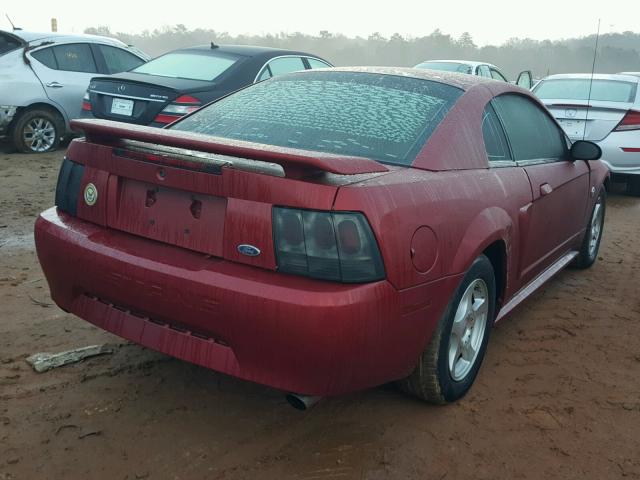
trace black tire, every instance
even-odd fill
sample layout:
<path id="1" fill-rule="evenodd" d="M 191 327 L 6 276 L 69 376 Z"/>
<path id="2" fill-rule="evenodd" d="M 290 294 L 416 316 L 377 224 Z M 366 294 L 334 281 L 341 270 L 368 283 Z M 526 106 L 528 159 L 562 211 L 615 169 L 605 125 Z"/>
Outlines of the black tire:
<path id="1" fill-rule="evenodd" d="M 640 174 L 638 175 L 628 175 L 626 185 L 627 183 L 627 193 L 636 196 L 640 196 Z"/>
<path id="2" fill-rule="evenodd" d="M 23 112 L 16 120 L 12 130 L 12 136 L 13 142 L 17 150 L 24 153 L 44 153 L 52 151 L 58 148 L 62 136 L 64 132 L 64 123 L 62 119 L 58 114 L 47 109 L 35 108 Z M 29 138 L 35 139 L 29 142 Z"/>
<path id="3" fill-rule="evenodd" d="M 597 259 L 599 248 L 603 234 L 606 209 L 606 191 L 604 187 L 601 187 L 597 198 L 593 208 L 590 213 L 589 220 L 579 252 L 572 264 L 575 268 L 585 269 L 591 267 Z M 591 248 L 593 235 L 592 234 L 594 221 L 596 221 L 595 216 L 597 206 L 601 205 L 601 216 L 599 217 L 600 227 L 598 237 L 595 244 L 595 248 Z"/>
<path id="4" fill-rule="evenodd" d="M 439 404 L 451 403 L 461 398 L 468 392 L 476 377 L 484 357 L 495 317 L 496 287 L 494 271 L 491 263 L 485 255 L 481 255 L 473 263 L 462 280 L 438 325 L 427 347 L 419 359 L 416 368 L 408 377 L 398 382 L 401 389 L 406 392 L 430 403 Z M 450 338 L 456 313 L 466 290 L 477 280 L 482 280 L 486 286 L 488 303 L 486 323 L 476 356 L 471 364 L 470 370 L 460 379 L 454 379 L 449 363 L 449 354 Z"/>

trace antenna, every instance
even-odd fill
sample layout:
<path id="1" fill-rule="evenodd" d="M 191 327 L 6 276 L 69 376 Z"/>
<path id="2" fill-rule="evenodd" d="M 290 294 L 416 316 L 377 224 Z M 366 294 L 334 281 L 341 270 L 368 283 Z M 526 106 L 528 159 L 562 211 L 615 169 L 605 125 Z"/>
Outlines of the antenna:
<path id="1" fill-rule="evenodd" d="M 5 15 L 7 19 L 11 25 L 13 30 L 15 31 L 16 29 L 15 25 L 13 23 L 8 14 L 5 14 Z"/>
<path id="2" fill-rule="evenodd" d="M 598 25 L 595 44 L 594 55 L 590 80 L 588 97 L 586 106 L 587 110 L 585 118 L 585 122 L 583 130 L 583 136 L 582 140 L 584 140 L 586 136 L 586 131 L 590 109 L 591 108 L 590 103 L 592 91 L 593 80 L 596 63 L 600 31 L 601 19 L 598 19 Z"/>

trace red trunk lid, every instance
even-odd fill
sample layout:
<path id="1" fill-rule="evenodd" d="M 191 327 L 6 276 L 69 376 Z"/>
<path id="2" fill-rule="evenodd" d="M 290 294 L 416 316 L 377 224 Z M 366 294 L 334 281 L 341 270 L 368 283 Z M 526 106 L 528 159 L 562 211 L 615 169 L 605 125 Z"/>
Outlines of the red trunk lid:
<path id="1" fill-rule="evenodd" d="M 84 129 L 87 138 L 75 140 L 70 146 L 67 155 L 69 160 L 85 165 L 78 203 L 78 217 L 121 231 L 217 257 L 270 269 L 276 269 L 272 230 L 272 209 L 274 205 L 331 211 L 338 186 L 388 171 L 383 165 L 368 159 L 355 159 L 247 144 L 227 143 L 207 136 L 142 127 L 134 127 L 106 121 L 75 121 L 74 126 Z M 89 204 L 82 194 L 91 182 L 98 193 L 94 204 Z M 261 252 L 255 256 L 243 255 L 238 249 L 238 245 L 251 245 Z M 347 176 L 327 174 L 327 171 L 356 174 Z"/>

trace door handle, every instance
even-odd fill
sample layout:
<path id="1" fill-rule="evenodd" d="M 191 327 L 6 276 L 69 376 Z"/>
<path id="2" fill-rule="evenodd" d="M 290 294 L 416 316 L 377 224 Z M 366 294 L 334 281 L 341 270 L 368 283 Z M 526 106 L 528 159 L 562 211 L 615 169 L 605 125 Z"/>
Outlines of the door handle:
<path id="1" fill-rule="evenodd" d="M 545 196 L 551 193 L 552 193 L 553 189 L 548 183 L 543 183 L 545 184 L 540 185 L 540 194 L 541 196 Z"/>
<path id="2" fill-rule="evenodd" d="M 47 87 L 52 88 L 62 88 L 64 85 L 58 82 L 54 81 L 55 82 L 50 82 L 45 84 Z"/>

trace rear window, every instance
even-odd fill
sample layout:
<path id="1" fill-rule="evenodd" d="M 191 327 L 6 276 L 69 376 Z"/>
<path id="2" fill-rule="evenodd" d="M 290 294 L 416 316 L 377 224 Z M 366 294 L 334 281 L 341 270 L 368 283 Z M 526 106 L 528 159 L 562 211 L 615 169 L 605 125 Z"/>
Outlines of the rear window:
<path id="1" fill-rule="evenodd" d="M 173 52 L 154 59 L 132 70 L 137 73 L 195 80 L 212 81 L 218 77 L 236 63 L 240 57 L 231 55 L 209 54 L 202 54 L 191 52 Z"/>
<path id="2" fill-rule="evenodd" d="M 425 62 L 415 66 L 414 68 L 428 69 L 435 70 L 454 72 L 460 73 L 471 74 L 472 72 L 472 68 L 470 65 L 452 62 Z"/>
<path id="3" fill-rule="evenodd" d="M 21 46 L 20 42 L 15 38 L 11 36 L 4 34 L 0 34 L 0 56 L 17 49 Z"/>
<path id="4" fill-rule="evenodd" d="M 398 165 L 410 165 L 420 149 L 463 92 L 458 88 L 437 82 L 406 77 L 354 72 L 308 71 L 275 78 L 240 91 L 196 112 L 175 124 L 174 129 L 203 133 L 230 139 L 251 141 L 265 144 L 353 156 L 360 156 Z"/>
<path id="5" fill-rule="evenodd" d="M 635 101 L 637 85 L 637 83 L 614 80 L 610 80 L 594 79 L 591 88 L 591 94 L 589 98 L 590 85 L 591 81 L 588 77 L 583 79 L 564 79 L 544 80 L 538 84 L 534 91 L 537 96 L 542 99 L 588 100 L 590 98 L 597 101 L 604 101 L 630 103 Z"/>

